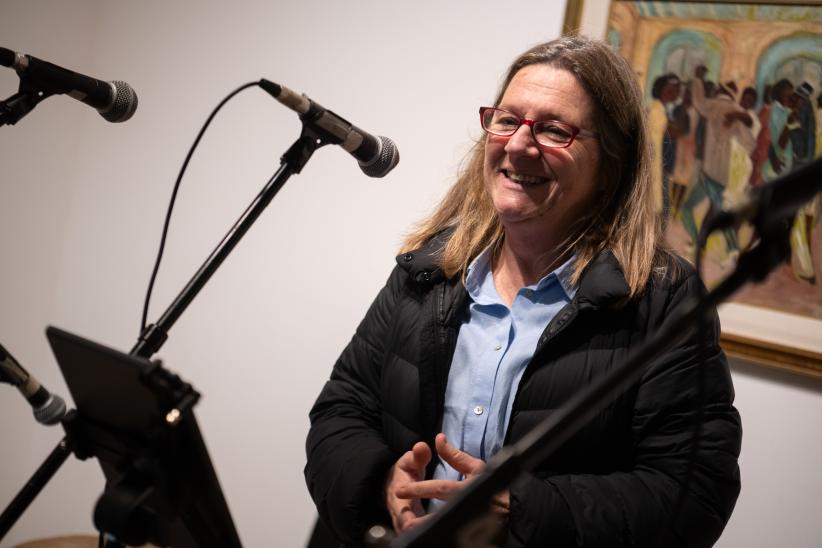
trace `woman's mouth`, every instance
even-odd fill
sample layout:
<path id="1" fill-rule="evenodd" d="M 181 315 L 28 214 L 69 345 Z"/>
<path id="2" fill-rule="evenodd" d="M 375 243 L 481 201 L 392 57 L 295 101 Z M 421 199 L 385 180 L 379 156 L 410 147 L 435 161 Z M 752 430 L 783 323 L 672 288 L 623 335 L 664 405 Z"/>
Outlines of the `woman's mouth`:
<path id="1" fill-rule="evenodd" d="M 546 183 L 550 181 L 550 179 L 546 177 L 522 174 L 507 170 L 506 168 L 499 171 L 508 179 L 523 186 L 534 186 Z"/>

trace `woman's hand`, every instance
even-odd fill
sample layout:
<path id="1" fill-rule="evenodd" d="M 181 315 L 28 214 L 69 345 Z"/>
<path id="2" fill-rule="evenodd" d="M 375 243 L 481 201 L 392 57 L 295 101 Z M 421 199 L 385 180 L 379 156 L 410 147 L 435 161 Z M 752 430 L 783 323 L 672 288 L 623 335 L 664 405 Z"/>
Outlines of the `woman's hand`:
<path id="1" fill-rule="evenodd" d="M 411 482 L 406 483 L 398 488 L 395 493 L 398 498 L 418 502 L 422 499 L 430 499 L 447 500 L 455 493 L 464 487 L 466 483 L 470 481 L 482 472 L 485 466 L 485 462 L 458 449 L 449 443 L 445 435 L 441 433 L 436 436 L 435 444 L 439 457 L 463 475 L 465 479 L 461 481 L 449 480 L 430 480 Z M 507 515 L 509 506 L 509 494 L 506 490 L 492 497 L 491 507 L 494 512 Z"/>
<path id="2" fill-rule="evenodd" d="M 409 487 L 420 483 L 425 475 L 425 469 L 431 458 L 431 450 L 425 442 L 418 442 L 413 446 L 412 450 L 405 453 L 389 471 L 385 487 L 385 496 L 386 506 L 391 517 L 394 530 L 398 533 L 405 531 L 426 514 L 419 498 L 398 495 Z"/>

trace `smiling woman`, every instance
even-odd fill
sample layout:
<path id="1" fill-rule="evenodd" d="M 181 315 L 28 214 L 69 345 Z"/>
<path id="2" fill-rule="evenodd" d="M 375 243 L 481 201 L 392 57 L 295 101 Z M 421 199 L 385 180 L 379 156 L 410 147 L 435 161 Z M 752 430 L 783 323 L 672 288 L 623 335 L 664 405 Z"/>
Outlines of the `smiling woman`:
<path id="1" fill-rule="evenodd" d="M 566 38 L 535 47 L 521 55 L 511 66 L 494 103 L 499 107 L 520 72 L 548 68 L 571 77 L 564 105 L 549 103 L 541 105 L 551 117 L 567 123 L 561 116 L 582 115 L 578 110 L 588 108 L 590 120 L 576 122 L 581 129 L 596 132 L 598 139 L 584 139 L 584 144 L 598 146 L 599 163 L 594 166 L 598 177 L 597 200 L 600 206 L 577 218 L 575 226 L 569 227 L 570 239 L 560 242 L 565 251 L 572 249 L 577 256 L 572 270 L 575 282 L 591 261 L 605 249 L 610 249 L 621 265 L 632 296 L 642 291 L 658 254 L 660 227 L 655 211 L 650 167 L 651 153 L 645 130 L 646 117 L 641 94 L 633 71 L 626 61 L 604 43 L 577 38 Z M 447 275 L 465 272 L 470 262 L 490 243 L 497 248 L 504 238 L 499 217 L 487 198 L 485 170 L 486 139 L 476 143 L 467 160 L 465 170 L 434 213 L 409 235 L 402 250 L 409 251 L 421 247 L 433 237 L 447 229 L 453 229 L 453 235 L 446 242 L 439 262 Z M 539 87 L 538 82 L 527 82 L 529 86 Z M 574 112 L 557 112 L 561 107 Z"/>
<path id="2" fill-rule="evenodd" d="M 501 284 L 507 288 L 502 297 L 510 305 L 515 292 L 524 285 L 531 285 L 564 261 L 573 248 L 568 245 L 603 187 L 599 179 L 599 144 L 595 138 L 584 137 L 570 140 L 562 147 L 544 145 L 535 138 L 534 126 L 521 127 L 508 137 L 489 133 L 485 146 L 484 176 L 487 193 L 505 230 L 505 239 L 498 260 L 498 270 L 495 281 L 499 290 Z M 592 127 L 594 107 L 583 87 L 569 71 L 546 64 L 532 64 L 518 71 L 509 84 L 500 102 L 500 107 L 538 120 L 559 118 L 577 132 L 579 127 Z M 500 274 L 516 274 L 508 268 L 509 261 L 517 259 L 530 270 L 508 283 L 500 284 Z"/>
<path id="3" fill-rule="evenodd" d="M 487 134 L 472 149 L 465 169 L 438 208 L 408 237 L 393 273 L 343 352 L 311 412 L 306 480 L 324 523 L 347 545 L 359 545 L 369 524 L 390 522 L 399 534 L 415 526 L 473 478 L 502 446 L 519 440 L 544 419 L 619 363 L 702 289 L 700 279 L 685 262 L 664 250 L 652 192 L 643 101 L 630 66 L 604 43 L 583 38 L 565 37 L 530 49 L 514 61 L 493 106 L 481 108 L 481 123 Z M 710 546 L 721 535 L 739 492 L 738 458 L 741 430 L 725 358 L 719 347 L 715 313 L 708 320 L 703 383 L 699 381 L 698 336 L 690 332 L 649 364 L 640 380 L 527 476 L 494 497 L 489 506 L 504 525 L 497 540 L 507 546 L 601 547 Z M 702 420 L 700 444 L 692 444 L 695 417 Z"/>

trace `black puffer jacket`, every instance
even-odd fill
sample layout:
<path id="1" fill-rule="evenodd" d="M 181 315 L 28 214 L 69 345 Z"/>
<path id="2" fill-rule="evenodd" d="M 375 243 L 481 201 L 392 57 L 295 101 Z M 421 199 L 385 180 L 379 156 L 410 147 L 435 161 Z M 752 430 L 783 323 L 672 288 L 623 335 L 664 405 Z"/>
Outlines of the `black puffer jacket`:
<path id="1" fill-rule="evenodd" d="M 600 414 L 530 475 L 512 487 L 507 545 L 513 547 L 712 546 L 732 512 L 740 487 L 737 461 L 741 439 L 740 417 L 732 405 L 733 389 L 726 361 L 718 345 L 719 325 L 714 315 L 708 326 L 705 405 L 703 433 L 689 494 L 676 520 L 668 519 L 690 459 L 693 414 L 699 400 L 695 333 L 648 365 L 640 381 Z M 467 295 L 459 279 L 446 279 L 436 267 L 433 254 L 439 245 L 435 242 L 420 251 L 399 256 L 397 265 L 338 361 L 312 410 L 305 473 L 308 487 L 323 520 L 345 544 L 358 545 L 368 525 L 391 522 L 383 502 L 383 486 L 389 467 L 418 440 L 432 443 L 440 429 L 445 389 L 459 327 L 467 314 Z M 591 264 L 581 280 L 576 296 L 546 328 L 519 385 L 507 433 L 507 442 L 515 441 L 603 373 L 623 362 L 629 352 L 651 335 L 671 312 L 699 291 L 701 282 L 689 265 L 671 256 L 666 273 L 656 272 L 643 295 L 624 306 L 617 306 L 629 289 L 612 254 L 604 253 Z M 667 522 L 669 530 L 658 531 Z"/>

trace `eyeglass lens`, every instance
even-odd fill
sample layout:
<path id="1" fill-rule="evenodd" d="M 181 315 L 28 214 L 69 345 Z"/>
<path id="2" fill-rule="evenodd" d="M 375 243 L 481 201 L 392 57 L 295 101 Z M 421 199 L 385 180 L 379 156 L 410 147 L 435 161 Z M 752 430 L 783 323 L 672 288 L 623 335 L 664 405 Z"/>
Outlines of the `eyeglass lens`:
<path id="1" fill-rule="evenodd" d="M 556 121 L 535 121 L 530 124 L 512 113 L 499 109 L 488 108 L 484 111 L 482 119 L 484 129 L 491 133 L 502 136 L 509 136 L 514 134 L 524 122 L 531 126 L 532 133 L 537 142 L 545 146 L 566 146 L 572 141 L 575 135 L 573 127 Z"/>

